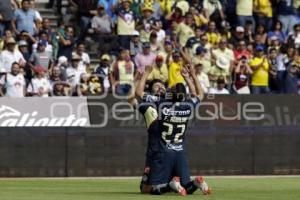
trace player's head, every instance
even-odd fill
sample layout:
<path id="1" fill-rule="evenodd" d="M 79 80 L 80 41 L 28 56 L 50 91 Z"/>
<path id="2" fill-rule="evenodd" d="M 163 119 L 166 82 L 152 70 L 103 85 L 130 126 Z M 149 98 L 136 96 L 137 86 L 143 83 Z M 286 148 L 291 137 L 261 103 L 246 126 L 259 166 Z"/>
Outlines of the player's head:
<path id="1" fill-rule="evenodd" d="M 184 84 L 182 83 L 177 83 L 176 85 L 171 88 L 172 98 L 173 101 L 176 102 L 181 102 L 185 100 L 186 94 L 186 89 Z"/>
<path id="2" fill-rule="evenodd" d="M 163 81 L 158 79 L 154 79 L 154 81 L 153 79 L 149 85 L 149 89 L 150 89 L 152 94 L 159 95 L 163 96 L 166 92 L 166 89 Z"/>

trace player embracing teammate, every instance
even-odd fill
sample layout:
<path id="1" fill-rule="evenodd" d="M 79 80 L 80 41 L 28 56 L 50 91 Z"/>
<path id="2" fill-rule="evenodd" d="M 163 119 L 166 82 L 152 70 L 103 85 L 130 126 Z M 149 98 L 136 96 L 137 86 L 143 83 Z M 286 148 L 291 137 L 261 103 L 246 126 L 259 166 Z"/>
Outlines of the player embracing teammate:
<path id="1" fill-rule="evenodd" d="M 160 80 L 153 80 L 149 87 L 151 91 L 151 94 L 144 93 L 145 84 L 147 79 L 153 68 L 152 66 L 147 66 L 136 88 L 136 97 L 138 101 L 138 109 L 143 115 L 145 119 L 148 132 L 148 142 L 146 164 L 144 175 L 140 187 L 142 193 L 161 194 L 171 191 L 175 191 L 184 196 L 188 194 L 192 194 L 199 188 L 205 195 L 211 193 L 211 189 L 207 184 L 202 176 L 198 176 L 193 180 L 190 179 L 189 167 L 186 149 L 185 135 L 187 128 L 188 121 L 192 116 L 197 105 L 203 98 L 204 94 L 196 75 L 193 67 L 189 64 L 183 66 L 181 72 L 189 89 L 190 93 L 188 95 L 184 84 L 178 82 L 174 87 L 169 88 L 170 92 L 166 92 L 167 90 L 164 85 Z"/>

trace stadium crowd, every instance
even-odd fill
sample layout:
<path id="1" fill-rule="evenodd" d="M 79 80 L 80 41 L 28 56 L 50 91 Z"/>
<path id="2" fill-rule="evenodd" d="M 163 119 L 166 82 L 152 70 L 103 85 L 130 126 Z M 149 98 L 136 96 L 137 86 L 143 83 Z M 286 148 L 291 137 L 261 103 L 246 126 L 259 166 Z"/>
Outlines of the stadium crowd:
<path id="1" fill-rule="evenodd" d="M 153 65 L 154 69 L 147 80 L 161 79 L 170 87 L 185 81 L 181 74 L 182 64 L 187 63 L 192 64 L 205 93 L 216 94 L 262 94 L 299 93 L 300 55 L 300 0 L 112 0 L 68 0 L 69 7 L 62 9 L 61 1 L 50 0 L 46 7 L 51 8 L 56 1 L 57 12 L 61 14 L 61 19 L 58 27 L 51 27 L 51 20 L 43 18 L 35 6 L 35 0 L 1 0 L 0 8 L 0 95 L 11 97 L 36 96 L 44 97 L 53 96 L 76 96 L 97 95 L 102 93 L 114 91 L 119 95 L 128 95 L 143 73 L 147 65 Z M 86 49 L 88 38 L 97 46 L 96 50 L 99 60 L 98 65 L 92 66 L 89 53 Z"/>

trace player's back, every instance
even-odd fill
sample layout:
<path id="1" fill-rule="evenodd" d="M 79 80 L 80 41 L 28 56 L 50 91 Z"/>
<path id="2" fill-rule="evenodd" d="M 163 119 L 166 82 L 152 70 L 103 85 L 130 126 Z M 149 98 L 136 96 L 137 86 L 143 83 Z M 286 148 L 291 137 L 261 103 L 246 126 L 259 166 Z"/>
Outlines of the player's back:
<path id="1" fill-rule="evenodd" d="M 193 101 L 187 100 L 188 101 L 174 103 L 172 102 L 165 102 L 160 105 L 159 110 L 159 123 L 161 138 L 161 147 L 166 150 L 177 151 L 175 152 L 181 151 L 185 151 L 185 135 L 187 128 L 188 122 L 191 117 L 193 113 L 194 105 Z"/>

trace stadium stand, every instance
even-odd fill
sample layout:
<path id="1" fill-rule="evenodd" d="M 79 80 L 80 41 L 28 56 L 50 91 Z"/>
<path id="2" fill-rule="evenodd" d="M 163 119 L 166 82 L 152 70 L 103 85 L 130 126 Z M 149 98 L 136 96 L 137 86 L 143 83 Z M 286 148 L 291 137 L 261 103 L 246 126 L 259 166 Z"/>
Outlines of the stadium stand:
<path id="1" fill-rule="evenodd" d="M 81 96 L 96 95 L 114 90 L 120 95 L 128 95 L 143 72 L 146 65 L 155 65 L 149 80 L 160 79 L 170 86 L 183 80 L 180 70 L 184 62 L 190 62 L 195 68 L 200 82 L 206 93 L 217 94 L 266 94 L 299 93 L 300 57 L 299 53 L 300 43 L 300 9 L 298 0 L 256 0 L 252 1 L 238 0 L 82 0 L 66 0 L 58 1 L 50 0 L 47 4 L 43 1 L 25 0 L 21 1 L 11 0 L 2 0 L 0 4 L 0 95 L 12 97 L 35 96 L 45 97 L 54 96 Z"/>

